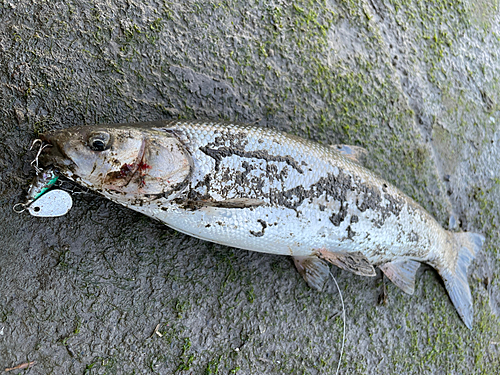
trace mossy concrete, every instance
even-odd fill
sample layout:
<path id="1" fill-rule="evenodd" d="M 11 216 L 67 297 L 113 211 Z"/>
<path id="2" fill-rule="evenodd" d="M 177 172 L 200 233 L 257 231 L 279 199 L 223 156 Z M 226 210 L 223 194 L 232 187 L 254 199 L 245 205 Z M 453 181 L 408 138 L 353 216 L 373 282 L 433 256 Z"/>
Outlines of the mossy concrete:
<path id="1" fill-rule="evenodd" d="M 64 218 L 40 219 L 14 213 L 11 206 L 22 200 L 33 175 L 29 145 L 39 132 L 77 125 L 179 118 L 241 121 L 279 129 L 327 144 L 346 143 L 366 147 L 369 166 L 418 201 L 447 228 L 485 233 L 486 245 L 472 266 L 469 278 L 475 307 L 475 322 L 471 332 L 461 323 L 436 272 L 427 266 L 419 270 L 415 295 L 409 297 L 381 277 L 364 278 L 334 269 L 347 306 L 347 345 L 341 364 L 342 373 L 377 374 L 497 374 L 500 367 L 500 251 L 500 107 L 500 18 L 497 0 L 467 2 L 373 0 L 270 2 L 210 1 L 0 1 L 0 197 L 3 241 L 0 249 L 0 369 L 29 361 L 38 362 L 29 372 L 37 374 L 136 374 L 140 373 L 179 374 L 316 374 L 335 373 L 342 339 L 341 305 L 333 283 L 321 294 L 307 288 L 288 258 L 245 252 L 193 239 L 94 195 L 74 195 L 74 207 Z"/>

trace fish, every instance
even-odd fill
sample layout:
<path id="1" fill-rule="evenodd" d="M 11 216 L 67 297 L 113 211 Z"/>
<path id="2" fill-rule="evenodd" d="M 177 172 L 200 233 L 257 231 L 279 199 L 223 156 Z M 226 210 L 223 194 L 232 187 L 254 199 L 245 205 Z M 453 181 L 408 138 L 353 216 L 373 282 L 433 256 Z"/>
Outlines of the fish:
<path id="1" fill-rule="evenodd" d="M 408 294 L 414 293 L 416 272 L 422 262 L 437 270 L 460 317 L 470 330 L 473 324 L 473 303 L 467 277 L 467 269 L 483 245 L 485 237 L 477 233 L 447 231 L 419 204 L 392 185 L 362 165 L 358 148 L 347 146 L 331 147 L 275 130 L 251 125 L 205 121 L 164 120 L 144 123 L 79 126 L 44 133 L 40 139 L 52 146 L 43 149 L 41 162 L 57 169 L 63 176 L 117 203 L 155 219 L 178 231 L 203 240 L 251 251 L 292 256 L 297 269 L 311 288 L 321 290 L 328 277 L 330 264 L 362 276 L 376 276 L 376 266 L 398 287 Z"/>

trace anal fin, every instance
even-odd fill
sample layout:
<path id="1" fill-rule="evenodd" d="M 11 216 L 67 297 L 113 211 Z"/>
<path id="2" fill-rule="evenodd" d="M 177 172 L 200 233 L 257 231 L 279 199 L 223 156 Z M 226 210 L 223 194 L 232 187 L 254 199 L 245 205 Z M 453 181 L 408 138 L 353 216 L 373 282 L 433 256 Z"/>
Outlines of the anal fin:
<path id="1" fill-rule="evenodd" d="M 293 258 L 295 266 L 306 282 L 310 288 L 321 291 L 325 282 L 328 277 L 329 273 L 329 267 L 327 263 L 315 256 L 294 256 Z"/>
<path id="2" fill-rule="evenodd" d="M 376 276 L 375 270 L 366 257 L 360 252 L 332 252 L 325 249 L 321 249 L 317 251 L 318 257 L 326 261 L 335 265 L 340 268 L 345 270 L 350 271 L 358 275 L 365 276 Z"/>
<path id="3" fill-rule="evenodd" d="M 411 295 L 414 293 L 415 281 L 415 276 L 417 271 L 420 266 L 420 262 L 409 260 L 400 260 L 382 264 L 379 267 L 382 271 L 395 285 L 401 289 L 406 293 Z"/>

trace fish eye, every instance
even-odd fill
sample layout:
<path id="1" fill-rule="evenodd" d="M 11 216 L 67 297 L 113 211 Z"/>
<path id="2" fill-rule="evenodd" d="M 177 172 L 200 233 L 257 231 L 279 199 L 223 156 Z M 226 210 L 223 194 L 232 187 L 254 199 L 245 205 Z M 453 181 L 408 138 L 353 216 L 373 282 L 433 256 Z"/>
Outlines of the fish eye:
<path id="1" fill-rule="evenodd" d="M 88 139 L 88 145 L 92 151 L 103 151 L 109 148 L 110 135 L 108 133 L 104 132 L 93 132 L 95 133 L 91 133 Z"/>

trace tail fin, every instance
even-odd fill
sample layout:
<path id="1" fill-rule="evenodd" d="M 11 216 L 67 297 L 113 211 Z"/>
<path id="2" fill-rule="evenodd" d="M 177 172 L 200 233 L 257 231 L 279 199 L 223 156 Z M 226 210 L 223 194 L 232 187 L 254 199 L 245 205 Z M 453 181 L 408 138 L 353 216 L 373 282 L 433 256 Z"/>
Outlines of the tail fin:
<path id="1" fill-rule="evenodd" d="M 481 250 L 485 239 L 482 235 L 474 233 L 452 233 L 455 249 L 458 253 L 455 264 L 451 267 L 442 267 L 439 272 L 445 284 L 448 293 L 459 315 L 462 319 L 467 327 L 471 330 L 473 321 L 473 311 L 472 298 L 467 277 L 467 269 L 474 258 L 477 252 Z"/>

